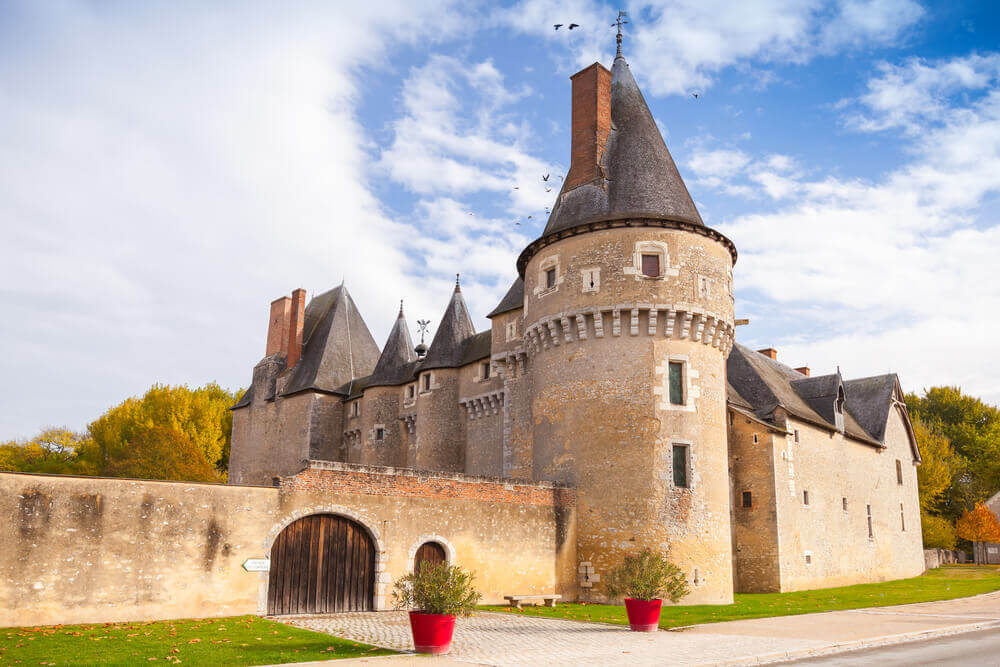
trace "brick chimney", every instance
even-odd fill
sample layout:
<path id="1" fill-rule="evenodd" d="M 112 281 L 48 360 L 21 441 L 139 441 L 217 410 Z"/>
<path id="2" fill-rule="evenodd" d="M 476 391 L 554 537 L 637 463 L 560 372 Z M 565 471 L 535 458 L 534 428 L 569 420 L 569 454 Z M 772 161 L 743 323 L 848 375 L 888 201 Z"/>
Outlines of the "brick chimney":
<path id="1" fill-rule="evenodd" d="M 611 72 L 598 62 L 571 76 L 572 90 L 571 164 L 565 180 L 564 190 L 568 191 L 578 186 L 596 181 L 603 176 L 600 166 L 611 125 Z"/>
<path id="2" fill-rule="evenodd" d="M 288 347 L 291 306 L 291 297 L 285 296 L 271 302 L 266 347 L 266 357 L 277 353 L 284 352 Z"/>
<path id="3" fill-rule="evenodd" d="M 290 319 L 286 367 L 290 368 L 294 366 L 301 357 L 303 341 L 304 314 L 306 297 L 306 291 L 300 287 L 292 292 L 290 312 Z"/>
<path id="4" fill-rule="evenodd" d="M 793 369 L 805 376 L 809 377 L 810 375 L 810 368 L 806 366 L 802 366 L 804 367 L 800 367 Z"/>
<path id="5" fill-rule="evenodd" d="M 777 350 L 773 348 L 766 348 L 764 349 L 757 350 L 757 352 L 763 355 L 768 357 L 773 360 L 777 360 Z"/>

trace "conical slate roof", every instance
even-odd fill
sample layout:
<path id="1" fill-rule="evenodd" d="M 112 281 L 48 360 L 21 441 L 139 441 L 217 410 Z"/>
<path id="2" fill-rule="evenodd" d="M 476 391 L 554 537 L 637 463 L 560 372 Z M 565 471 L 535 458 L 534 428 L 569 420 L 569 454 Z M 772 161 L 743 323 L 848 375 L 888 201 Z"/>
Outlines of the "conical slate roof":
<path id="1" fill-rule="evenodd" d="M 445 313 L 438 327 L 429 349 L 420 367 L 420 371 L 428 370 L 436 368 L 453 368 L 461 365 L 464 357 L 464 341 L 476 333 L 459 285 L 456 280 L 456 286 Z"/>
<path id="2" fill-rule="evenodd" d="M 564 183 L 542 236 L 594 221 L 627 218 L 647 218 L 671 220 L 703 225 L 702 220 L 669 152 L 649 109 L 624 57 L 619 52 L 611 71 L 611 128 L 601 164 L 604 177 L 594 184 L 581 185 L 568 190 Z"/>
<path id="3" fill-rule="evenodd" d="M 304 318 L 302 355 L 292 372 L 292 376 L 281 394 L 287 395 L 306 390 L 334 392 L 353 379 L 369 375 L 379 359 L 380 352 L 368 328 L 346 288 L 341 286 L 313 298 L 306 308 Z"/>
<path id="4" fill-rule="evenodd" d="M 412 362 L 416 361 L 416 355 L 405 317 L 401 305 L 399 313 L 380 357 L 371 376 L 368 380 L 367 386 L 394 386 L 404 384 L 413 380 L 413 366 Z"/>

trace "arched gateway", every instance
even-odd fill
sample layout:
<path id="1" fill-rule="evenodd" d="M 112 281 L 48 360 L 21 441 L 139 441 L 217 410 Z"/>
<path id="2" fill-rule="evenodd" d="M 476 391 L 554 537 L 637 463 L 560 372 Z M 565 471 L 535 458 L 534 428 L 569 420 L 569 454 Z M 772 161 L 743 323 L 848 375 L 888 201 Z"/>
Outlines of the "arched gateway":
<path id="1" fill-rule="evenodd" d="M 270 556 L 271 563 L 268 588 L 268 615 L 323 613 L 350 611 L 370 611 L 374 609 L 375 569 L 375 544 L 362 524 L 342 516 L 327 514 L 317 514 L 301 518 L 284 528 L 272 545 Z"/>

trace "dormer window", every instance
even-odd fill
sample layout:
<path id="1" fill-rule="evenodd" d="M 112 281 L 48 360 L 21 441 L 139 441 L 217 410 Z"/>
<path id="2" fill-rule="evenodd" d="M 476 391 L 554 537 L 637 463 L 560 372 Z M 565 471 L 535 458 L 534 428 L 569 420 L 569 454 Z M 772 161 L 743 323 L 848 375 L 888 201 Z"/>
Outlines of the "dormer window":
<path id="1" fill-rule="evenodd" d="M 641 270 L 643 275 L 649 277 L 660 277 L 660 254 L 649 254 L 643 253 L 641 256 Z"/>
<path id="2" fill-rule="evenodd" d="M 843 409 L 845 401 L 845 395 L 843 386 L 838 387 L 838 393 L 835 405 L 835 425 L 838 430 L 842 432 L 845 428 L 844 424 Z"/>

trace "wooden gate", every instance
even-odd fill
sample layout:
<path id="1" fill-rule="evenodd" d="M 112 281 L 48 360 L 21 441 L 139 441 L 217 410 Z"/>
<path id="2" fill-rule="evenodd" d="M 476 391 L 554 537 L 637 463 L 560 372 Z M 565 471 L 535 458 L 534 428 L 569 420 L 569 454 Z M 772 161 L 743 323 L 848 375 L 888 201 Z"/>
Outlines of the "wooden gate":
<path id="1" fill-rule="evenodd" d="M 373 540 L 360 524 L 341 516 L 322 514 L 304 517 L 287 526 L 279 535 L 271 548 L 268 594 L 268 615 L 326 613 L 349 611 L 370 611 L 374 609 L 375 551 Z"/>
<path id="2" fill-rule="evenodd" d="M 446 556 L 444 548 L 436 542 L 426 542 L 419 547 L 415 556 L 414 563 L 414 571 L 419 571 L 421 564 L 427 562 L 434 564 L 444 563 L 446 560 Z"/>

